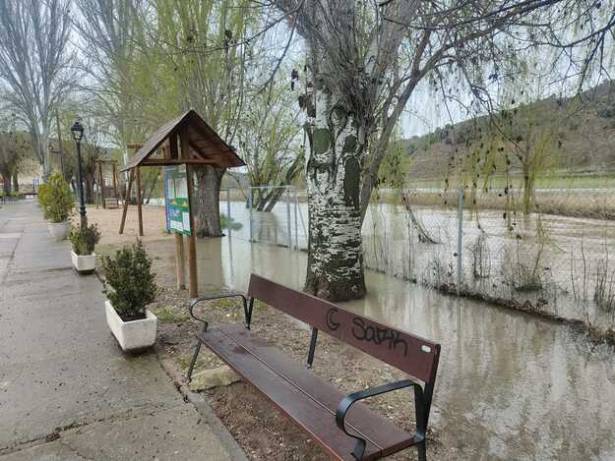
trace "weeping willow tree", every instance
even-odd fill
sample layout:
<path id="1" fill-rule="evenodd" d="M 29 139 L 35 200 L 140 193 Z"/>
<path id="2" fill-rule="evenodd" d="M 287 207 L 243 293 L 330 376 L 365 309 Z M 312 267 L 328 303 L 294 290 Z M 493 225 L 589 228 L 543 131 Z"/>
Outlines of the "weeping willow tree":
<path id="1" fill-rule="evenodd" d="M 249 7 L 249 1 L 153 0 L 85 0 L 78 3 L 82 16 L 78 26 L 85 43 L 82 50 L 85 57 L 83 67 L 93 78 L 89 86 L 94 101 L 89 112 L 108 125 L 110 134 L 123 150 L 130 144 L 139 144 L 158 126 L 189 108 L 195 109 L 230 145 L 235 142 L 240 115 L 244 101 L 244 87 L 248 47 L 244 40 L 251 25 L 256 22 L 254 9 Z M 202 236 L 221 236 L 219 208 L 219 191 L 224 169 L 204 167 L 196 170 L 198 182 L 195 199 L 197 235 Z M 145 171 L 144 184 L 154 183 L 159 173 L 155 168 Z"/>
<path id="2" fill-rule="evenodd" d="M 144 52 L 149 24 L 154 18 L 147 0 L 84 0 L 75 4 L 80 13 L 76 25 L 81 39 L 79 43 L 82 71 L 88 75 L 87 84 L 84 89 L 90 98 L 89 103 L 78 107 L 73 103 L 65 104 L 59 114 L 65 122 L 62 137 L 69 140 L 70 134 L 69 128 L 76 115 L 85 116 L 95 124 L 97 134 L 113 141 L 117 147 L 113 156 L 123 164 L 134 151 L 134 146 L 140 145 L 152 131 L 177 114 L 180 108 L 176 100 L 178 84 L 160 68 L 160 60 Z M 141 170 L 141 181 L 145 198 L 156 185 L 161 171 L 156 167 Z M 68 163 L 65 173 L 71 175 Z M 89 129 L 85 135 L 94 135 Z"/>
<path id="3" fill-rule="evenodd" d="M 274 4 L 287 16 L 290 26 L 303 37 L 308 52 L 308 97 L 300 103 L 307 116 L 305 127 L 310 143 L 306 153 L 306 178 L 308 190 L 309 226 L 309 250 L 305 290 L 327 299 L 342 300 L 362 297 L 366 293 L 362 252 L 361 229 L 366 210 L 394 129 L 411 97 L 420 85 L 446 86 L 464 81 L 469 93 L 484 104 L 489 105 L 490 87 L 502 79 L 514 77 L 514 56 L 529 45 L 558 47 L 585 76 L 591 60 L 612 45 L 611 28 L 615 25 L 614 2 L 558 0 L 497 0 L 433 1 L 393 0 L 366 2 L 351 0 L 274 0 Z"/>
<path id="4" fill-rule="evenodd" d="M 176 95 L 182 110 L 193 108 L 202 115 L 207 122 L 230 146 L 236 143 L 237 133 L 245 103 L 245 82 L 250 50 L 246 37 L 258 20 L 249 0 L 232 1 L 228 0 L 152 0 L 156 24 L 150 35 L 149 54 L 158 56 L 165 73 L 172 76 L 178 84 Z M 227 169 L 204 166 L 195 169 L 198 182 L 197 195 L 197 235 L 202 236 L 222 236 L 219 207 L 220 182 Z"/>
<path id="5" fill-rule="evenodd" d="M 140 143 L 151 129 L 173 110 L 173 105 L 167 110 L 158 110 L 169 106 L 169 101 L 164 98 L 164 93 L 156 94 L 156 80 L 166 87 L 171 83 L 156 71 L 156 63 L 144 58 L 139 45 L 145 41 L 145 31 L 146 21 L 150 19 L 144 0 L 82 0 L 75 5 L 79 10 L 80 16 L 76 23 L 80 38 L 81 69 L 88 74 L 89 80 L 85 89 L 91 97 L 91 104 L 83 108 L 87 115 L 95 116 L 102 127 L 106 127 L 105 132 L 126 155 L 127 145 Z M 157 108 L 154 103 L 163 98 L 163 103 Z"/>
<path id="6" fill-rule="evenodd" d="M 250 85 L 252 90 L 248 95 L 245 111 L 238 132 L 239 146 L 248 167 L 248 175 L 251 186 L 274 186 L 269 188 L 253 189 L 253 207 L 259 211 L 270 212 L 286 190 L 282 186 L 292 185 L 302 172 L 303 164 L 303 141 L 296 111 L 293 104 L 299 92 L 298 87 L 289 92 L 290 76 L 297 72 L 284 70 L 277 81 L 273 81 L 268 88 L 257 84 Z"/>
<path id="7" fill-rule="evenodd" d="M 557 126 L 552 126 L 541 117 L 541 112 L 539 108 L 533 110 L 526 106 L 510 111 L 506 111 L 500 116 L 503 120 L 502 127 L 502 136 L 507 145 L 506 149 L 516 161 L 521 171 L 523 192 L 522 199 L 522 209 L 524 214 L 528 214 L 536 208 L 535 193 L 536 179 L 556 164 L 558 147 Z"/>

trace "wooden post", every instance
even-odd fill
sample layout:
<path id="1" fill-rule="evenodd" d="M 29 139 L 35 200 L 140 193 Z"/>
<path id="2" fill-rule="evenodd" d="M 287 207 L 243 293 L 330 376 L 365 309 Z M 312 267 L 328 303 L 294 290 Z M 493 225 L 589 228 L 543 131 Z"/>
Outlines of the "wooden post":
<path id="1" fill-rule="evenodd" d="M 185 252 L 183 235 L 179 233 L 175 233 L 176 251 L 176 269 L 177 289 L 185 289 Z M 166 159 L 177 158 L 178 146 L 178 138 L 176 134 L 172 134 L 169 139 L 169 149 L 163 148 L 163 157 Z M 174 153 L 175 157 L 172 157 Z M 163 179 L 164 181 L 164 174 Z"/>
<path id="2" fill-rule="evenodd" d="M 175 232 L 176 250 L 176 264 L 177 286 L 178 289 L 185 289 L 185 255 L 184 248 L 183 235 Z"/>
<path id="3" fill-rule="evenodd" d="M 139 236 L 144 236 L 143 228 L 142 205 L 141 177 L 140 172 L 140 168 L 138 165 L 136 168 L 136 183 L 137 191 L 136 189 L 137 200 L 138 218 L 139 232 Z"/>
<path id="4" fill-rule="evenodd" d="M 117 186 L 117 181 L 116 162 L 112 160 L 112 167 L 113 183 L 114 197 L 116 201 L 116 206 L 119 205 L 118 195 Z"/>
<path id="5" fill-rule="evenodd" d="M 192 202 L 193 186 L 192 169 L 191 165 L 186 164 L 186 170 L 187 180 L 188 198 L 190 213 L 190 219 L 189 217 L 191 233 L 188 239 L 188 260 L 190 284 L 190 297 L 194 298 L 198 296 L 198 280 L 196 254 L 196 230 L 194 226 L 194 222 Z"/>
<path id="6" fill-rule="evenodd" d="M 134 169 L 130 170 L 128 185 L 125 197 L 124 196 L 123 210 L 121 222 L 119 232 L 119 234 L 123 234 L 126 219 L 129 200 L 130 200 L 132 185 L 134 178 Z"/>
<path id="7" fill-rule="evenodd" d="M 190 297 L 194 298 L 198 296 L 198 280 L 196 246 L 196 231 L 194 223 L 192 200 L 193 194 L 193 182 L 192 169 L 191 165 L 186 164 L 186 174 L 188 199 L 190 214 L 189 218 L 191 233 L 188 239 L 188 257 L 189 279 L 189 293 Z M 181 132 L 179 136 L 181 152 L 181 158 L 185 160 L 189 159 L 188 144 L 185 133 Z"/>
<path id="8" fill-rule="evenodd" d="M 106 209 L 106 206 L 104 194 L 104 182 L 102 168 L 102 162 L 99 161 L 98 164 L 99 187 L 99 193 L 101 200 L 101 204 L 103 209 Z"/>

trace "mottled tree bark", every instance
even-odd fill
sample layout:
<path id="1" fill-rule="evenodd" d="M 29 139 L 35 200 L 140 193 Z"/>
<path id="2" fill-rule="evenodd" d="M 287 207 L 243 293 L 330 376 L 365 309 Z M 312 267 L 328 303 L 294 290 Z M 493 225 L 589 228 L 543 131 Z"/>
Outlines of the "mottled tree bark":
<path id="1" fill-rule="evenodd" d="M 220 218 L 219 197 L 222 178 L 225 172 L 225 169 L 210 167 L 212 166 L 206 166 L 195 170 L 198 182 L 198 186 L 195 190 L 196 198 L 193 202 L 196 206 L 196 232 L 198 237 L 219 237 L 223 235 L 221 225 Z"/>
<path id="2" fill-rule="evenodd" d="M 359 199 L 361 172 L 360 160 L 365 146 L 365 129 L 356 119 L 350 109 L 344 106 L 344 99 L 335 95 L 320 81 L 316 80 L 315 101 L 315 116 L 311 134 L 311 146 L 306 165 L 309 218 L 309 253 L 305 291 L 326 299 L 337 301 L 361 298 L 366 294 L 363 265 L 361 230 L 361 212 Z"/>

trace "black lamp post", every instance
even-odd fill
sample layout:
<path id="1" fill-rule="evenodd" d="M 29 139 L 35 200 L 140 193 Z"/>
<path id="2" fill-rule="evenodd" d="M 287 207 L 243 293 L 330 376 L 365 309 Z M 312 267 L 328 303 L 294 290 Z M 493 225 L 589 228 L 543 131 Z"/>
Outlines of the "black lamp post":
<path id="1" fill-rule="evenodd" d="M 78 174 L 78 187 L 80 202 L 80 207 L 79 211 L 80 215 L 80 222 L 81 228 L 85 228 L 87 225 L 86 209 L 85 205 L 83 185 L 82 176 L 83 178 L 82 172 L 81 149 L 80 150 L 81 140 L 83 136 L 84 129 L 80 122 L 76 121 L 71 128 L 72 135 L 76 143 L 77 152 Z"/>

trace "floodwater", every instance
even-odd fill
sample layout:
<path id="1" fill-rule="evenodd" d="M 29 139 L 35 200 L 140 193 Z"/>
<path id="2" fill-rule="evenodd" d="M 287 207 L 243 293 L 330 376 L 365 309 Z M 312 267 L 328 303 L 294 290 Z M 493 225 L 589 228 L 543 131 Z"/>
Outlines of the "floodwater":
<path id="1" fill-rule="evenodd" d="M 347 308 L 387 324 L 441 342 L 442 352 L 434 400 L 432 424 L 443 444 L 458 450 L 458 459 L 545 460 L 615 460 L 615 350 L 603 345 L 597 346 L 570 327 L 483 303 L 443 295 L 415 284 L 380 273 L 367 272 L 368 296 L 363 300 L 346 303 Z M 240 239 L 226 237 L 199 242 L 198 253 L 200 291 L 220 290 L 221 286 L 245 291 L 251 271 L 295 288 L 301 288 L 305 275 L 306 253 L 271 245 L 253 244 Z M 173 265 L 174 243 L 167 241 L 156 245 L 156 255 Z"/>
<path id="2" fill-rule="evenodd" d="M 541 309 L 555 316 L 584 321 L 603 328 L 615 325 L 615 313 L 598 308 L 594 300 L 600 267 L 604 268 L 605 295 L 615 310 L 615 261 L 611 255 L 615 255 L 615 221 L 576 218 L 553 215 L 510 216 L 510 220 L 504 219 L 502 210 L 482 210 L 477 214 L 465 209 L 461 227 L 461 247 L 458 243 L 459 225 L 457 209 L 414 207 L 415 220 L 434 243 L 424 242 L 404 207 L 388 204 L 370 205 L 363 227 L 365 262 L 368 268 L 433 287 L 462 284 L 467 291 L 477 295 L 523 303 L 527 301 L 541 305 Z M 221 202 L 221 211 L 242 226 L 230 232 L 235 239 L 250 240 L 250 227 L 254 241 L 305 249 L 307 245 L 307 208 L 305 203 L 289 201 L 280 201 L 271 213 L 253 212 L 250 226 L 250 214 L 242 201 Z M 461 252 L 461 274 L 457 269 L 457 256 Z"/>

